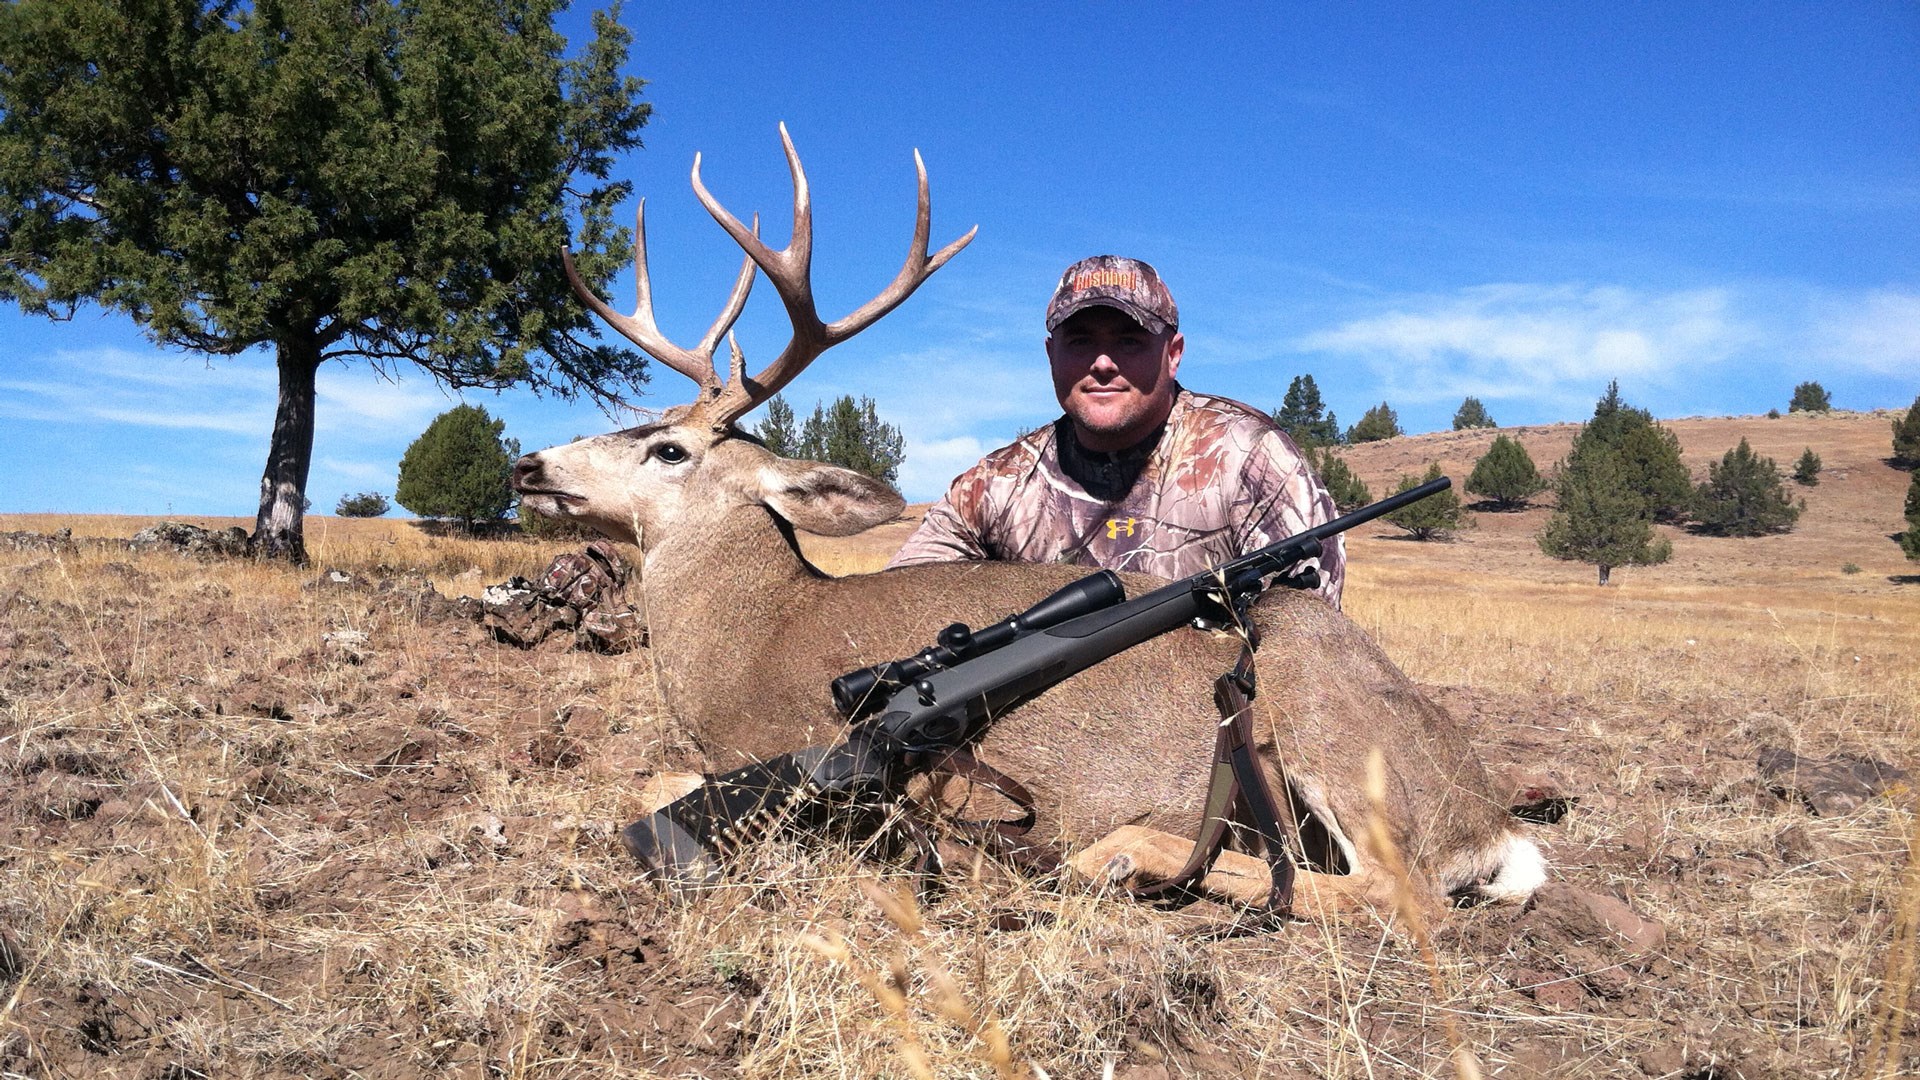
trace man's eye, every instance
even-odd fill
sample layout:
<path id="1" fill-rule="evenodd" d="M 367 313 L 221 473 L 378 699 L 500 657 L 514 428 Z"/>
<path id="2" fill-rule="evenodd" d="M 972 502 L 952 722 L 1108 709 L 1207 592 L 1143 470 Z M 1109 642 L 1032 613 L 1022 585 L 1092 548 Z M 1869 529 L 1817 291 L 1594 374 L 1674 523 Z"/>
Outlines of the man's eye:
<path id="1" fill-rule="evenodd" d="M 656 446 L 652 452 L 653 456 L 668 464 L 678 464 L 688 459 L 688 453 L 684 448 L 672 443 L 663 443 Z"/>

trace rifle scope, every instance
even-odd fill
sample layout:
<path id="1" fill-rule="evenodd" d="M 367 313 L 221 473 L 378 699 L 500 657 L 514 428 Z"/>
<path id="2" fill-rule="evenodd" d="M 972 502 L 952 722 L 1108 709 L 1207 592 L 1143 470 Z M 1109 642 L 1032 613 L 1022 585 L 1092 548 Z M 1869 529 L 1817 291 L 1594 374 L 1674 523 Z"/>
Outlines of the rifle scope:
<path id="1" fill-rule="evenodd" d="M 835 679 L 831 685 L 836 708 L 849 722 L 861 719 L 888 701 L 892 691 L 910 684 L 941 668 L 998 649 L 1025 635 L 1044 630 L 1083 615 L 1116 605 L 1126 599 L 1123 584 L 1112 571 L 1102 570 L 1068 584 L 1027 609 L 975 632 L 959 622 L 942 629 L 935 645 L 911 657 L 850 672 Z"/>

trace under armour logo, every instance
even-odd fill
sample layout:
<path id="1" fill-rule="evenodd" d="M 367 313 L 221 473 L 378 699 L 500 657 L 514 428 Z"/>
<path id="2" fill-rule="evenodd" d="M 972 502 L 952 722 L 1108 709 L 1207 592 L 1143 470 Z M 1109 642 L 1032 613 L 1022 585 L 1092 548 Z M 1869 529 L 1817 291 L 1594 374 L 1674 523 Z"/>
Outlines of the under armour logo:
<path id="1" fill-rule="evenodd" d="M 1136 519 L 1131 517 L 1123 520 L 1117 519 L 1108 519 L 1107 524 L 1109 539 L 1117 539 L 1122 536 L 1131 537 L 1135 534 Z"/>

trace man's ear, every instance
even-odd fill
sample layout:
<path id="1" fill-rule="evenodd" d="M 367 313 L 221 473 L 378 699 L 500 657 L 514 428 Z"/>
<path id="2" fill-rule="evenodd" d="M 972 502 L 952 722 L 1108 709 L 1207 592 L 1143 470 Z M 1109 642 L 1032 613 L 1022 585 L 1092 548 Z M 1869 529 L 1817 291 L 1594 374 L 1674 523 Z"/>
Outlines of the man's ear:
<path id="1" fill-rule="evenodd" d="M 757 475 L 763 503 L 797 528 L 820 536 L 848 536 L 897 517 L 905 506 L 904 499 L 884 483 L 849 469 L 815 462 L 776 458 L 759 469 Z"/>
<path id="2" fill-rule="evenodd" d="M 1184 336 L 1176 330 L 1167 346 L 1168 363 L 1167 377 L 1172 378 L 1176 377 L 1179 366 L 1184 350 Z"/>

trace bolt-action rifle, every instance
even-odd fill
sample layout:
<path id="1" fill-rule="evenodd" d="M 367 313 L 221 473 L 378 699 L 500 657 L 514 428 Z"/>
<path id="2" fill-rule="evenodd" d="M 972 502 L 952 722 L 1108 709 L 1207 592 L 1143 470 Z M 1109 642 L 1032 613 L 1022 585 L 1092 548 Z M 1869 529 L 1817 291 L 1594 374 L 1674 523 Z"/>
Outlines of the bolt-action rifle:
<path id="1" fill-rule="evenodd" d="M 1299 565 L 1320 555 L 1323 541 L 1450 487 L 1444 476 L 1129 600 L 1118 576 L 1106 569 L 1077 580 L 1024 611 L 977 631 L 957 622 L 942 630 L 933 645 L 909 657 L 847 673 L 832 682 L 833 701 L 850 726 L 844 742 L 787 753 L 716 777 L 623 832 L 624 845 L 650 872 L 685 884 L 708 882 L 719 874 L 719 858 L 745 839 L 762 834 L 800 807 L 871 806 L 893 797 L 914 773 L 978 738 L 995 718 L 1041 692 L 1119 652 L 1189 624 L 1246 627 L 1247 609 L 1270 582 L 1301 588 L 1318 588 L 1318 571 Z"/>

